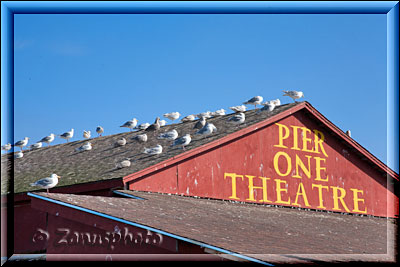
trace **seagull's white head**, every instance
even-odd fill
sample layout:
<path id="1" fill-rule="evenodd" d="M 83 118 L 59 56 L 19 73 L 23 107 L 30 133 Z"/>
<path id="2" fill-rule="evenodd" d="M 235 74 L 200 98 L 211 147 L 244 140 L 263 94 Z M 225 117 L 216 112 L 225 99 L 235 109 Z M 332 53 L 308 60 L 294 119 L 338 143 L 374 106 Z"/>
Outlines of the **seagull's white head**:
<path id="1" fill-rule="evenodd" d="M 56 174 L 51 174 L 51 178 L 54 178 L 52 179 L 57 178 L 62 178 Z"/>
<path id="2" fill-rule="evenodd" d="M 304 98 L 304 96 L 303 92 L 298 92 L 302 95 L 300 96 Z"/>

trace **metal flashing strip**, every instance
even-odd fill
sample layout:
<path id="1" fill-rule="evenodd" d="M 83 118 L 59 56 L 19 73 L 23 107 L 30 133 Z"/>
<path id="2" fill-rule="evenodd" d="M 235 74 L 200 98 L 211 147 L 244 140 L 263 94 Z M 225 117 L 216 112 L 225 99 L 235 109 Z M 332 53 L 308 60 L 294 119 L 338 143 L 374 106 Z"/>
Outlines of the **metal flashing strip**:
<path id="1" fill-rule="evenodd" d="M 34 194 L 29 192 L 27 195 L 31 197 L 34 197 L 39 199 L 57 204 L 78 210 L 109 219 L 130 225 L 155 232 L 167 236 L 180 240 L 187 242 L 203 247 L 207 248 L 236 257 L 269 266 L 274 266 L 273 264 L 262 261 L 248 256 L 237 253 L 211 245 L 184 237 L 180 236 L 158 229 L 141 224 L 133 222 L 96 211 L 85 208 L 57 200 L 42 196 Z"/>
<path id="2" fill-rule="evenodd" d="M 140 197 L 125 193 L 114 190 L 113 193 L 123 196 L 130 198 L 142 200 L 147 200 L 145 199 Z"/>

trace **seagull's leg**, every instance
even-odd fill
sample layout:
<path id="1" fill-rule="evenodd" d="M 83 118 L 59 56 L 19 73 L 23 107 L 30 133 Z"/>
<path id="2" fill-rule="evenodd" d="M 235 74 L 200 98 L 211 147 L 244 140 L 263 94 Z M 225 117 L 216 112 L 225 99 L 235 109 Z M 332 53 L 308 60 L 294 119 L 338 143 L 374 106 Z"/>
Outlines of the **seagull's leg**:
<path id="1" fill-rule="evenodd" d="M 47 187 L 46 191 L 47 189 L 47 193 L 49 193 L 49 189 Z"/>

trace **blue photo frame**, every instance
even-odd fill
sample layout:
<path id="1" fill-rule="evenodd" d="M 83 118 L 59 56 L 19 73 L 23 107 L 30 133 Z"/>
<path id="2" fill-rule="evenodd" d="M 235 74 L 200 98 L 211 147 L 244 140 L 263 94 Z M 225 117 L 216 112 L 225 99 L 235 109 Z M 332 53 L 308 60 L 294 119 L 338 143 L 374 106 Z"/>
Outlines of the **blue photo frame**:
<path id="1" fill-rule="evenodd" d="M 386 14 L 387 20 L 387 165 L 398 170 L 399 146 L 398 138 L 399 134 L 399 107 L 398 103 L 399 95 L 399 81 L 398 77 L 399 67 L 399 56 L 398 52 L 399 44 L 399 24 L 399 2 L 395 1 L 364 1 L 339 1 L 335 2 L 323 1 L 314 2 L 310 1 L 256 2 L 213 2 L 209 1 L 201 2 L 177 2 L 173 1 L 167 2 L 137 2 L 103 1 L 99 2 L 83 1 L 60 2 L 54 1 L 45 2 L 41 1 L 28 2 L 22 1 L 18 2 L 2 1 L 1 5 L 1 102 L 2 140 L 13 140 L 14 132 L 14 77 L 14 14 Z M 9 247 L 6 252 L 2 246 L 1 256 L 3 261 L 12 255 L 12 251 Z M 8 215 L 8 222 L 13 222 L 13 217 Z M 13 192 L 13 186 L 11 185 L 10 191 Z M 12 199 L 8 204 L 12 203 Z"/>

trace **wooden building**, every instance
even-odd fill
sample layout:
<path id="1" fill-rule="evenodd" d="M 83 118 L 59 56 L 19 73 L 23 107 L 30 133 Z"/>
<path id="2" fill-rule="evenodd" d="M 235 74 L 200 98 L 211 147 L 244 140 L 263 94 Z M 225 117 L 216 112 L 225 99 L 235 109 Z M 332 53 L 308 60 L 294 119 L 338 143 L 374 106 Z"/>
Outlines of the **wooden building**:
<path id="1" fill-rule="evenodd" d="M 14 194 L 14 253 L 46 253 L 48 260 L 74 259 L 87 256 L 96 259 L 169 259 L 185 255 L 188 259 L 252 261 L 264 264 L 320 260 L 393 261 L 396 226 L 399 211 L 398 175 L 327 119 L 307 102 L 280 105 L 271 112 L 247 111 L 245 123 L 231 126 L 227 121 L 233 114 L 208 119 L 218 128 L 217 132 L 207 136 L 195 136 L 194 121 L 164 126 L 157 133 L 149 133 L 148 143 L 139 143 L 132 138 L 140 132 L 111 135 L 92 139 L 93 150 L 79 153 L 74 150 L 85 141 L 77 141 L 26 152 L 23 158 L 10 161 L 12 155 L 2 156 L 2 166 L 9 177 L 10 189 Z M 184 149 L 170 146 L 171 141 L 157 140 L 156 134 L 176 128 L 180 136 L 190 132 L 193 141 Z M 32 190 L 29 183 L 55 172 L 62 177 L 58 186 L 47 193 Z M 150 156 L 141 153 L 145 147 L 151 147 L 158 143 L 163 146 L 163 154 Z M 116 163 L 127 157 L 132 161 L 131 167 L 118 169 Z M 120 148 L 113 144 L 122 136 L 129 142 Z"/>

